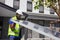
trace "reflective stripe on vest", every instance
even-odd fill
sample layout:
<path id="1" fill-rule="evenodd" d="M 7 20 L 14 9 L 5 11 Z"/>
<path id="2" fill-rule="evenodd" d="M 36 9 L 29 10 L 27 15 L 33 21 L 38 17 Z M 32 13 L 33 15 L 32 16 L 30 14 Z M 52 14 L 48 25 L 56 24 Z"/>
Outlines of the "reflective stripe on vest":
<path id="1" fill-rule="evenodd" d="M 13 32 L 10 27 L 10 24 L 9 26 L 8 35 L 19 36 L 19 24 L 15 24 L 15 29 Z M 16 16 L 15 16 L 12 18 L 10 19 L 17 20 Z M 17 32 L 15 34 L 14 31 Z"/>

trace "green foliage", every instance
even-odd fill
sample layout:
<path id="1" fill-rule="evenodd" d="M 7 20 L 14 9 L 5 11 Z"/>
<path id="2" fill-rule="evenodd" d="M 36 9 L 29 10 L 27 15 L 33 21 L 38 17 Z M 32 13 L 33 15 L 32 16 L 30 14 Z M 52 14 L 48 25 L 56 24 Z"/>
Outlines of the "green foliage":
<path id="1" fill-rule="evenodd" d="M 34 9 L 39 9 L 38 5 L 35 5 Z"/>
<path id="2" fill-rule="evenodd" d="M 48 0 L 48 2 L 51 2 L 51 0 Z"/>
<path id="3" fill-rule="evenodd" d="M 35 7 L 33 8 L 37 9 L 42 5 L 46 5 L 48 7 L 52 6 L 51 5 L 51 4 L 54 5 L 56 5 L 54 4 L 58 1 L 56 0 L 45 0 L 45 2 L 44 4 L 44 0 L 37 0 L 35 3 Z M 36 0 L 31 0 L 34 1 Z"/>
<path id="4" fill-rule="evenodd" d="M 33 0 L 31 1 L 35 2 L 35 7 L 33 8 L 38 9 L 40 9 L 38 8 L 42 5 L 44 5 L 42 0 L 37 0 L 36 2 Z"/>
<path id="5" fill-rule="evenodd" d="M 39 9 L 40 6 L 42 5 L 47 7 L 53 8 L 54 10 L 57 14 L 59 16 L 60 19 L 60 12 L 59 12 L 60 11 L 60 5 L 59 4 L 60 4 L 60 0 L 32 0 L 32 2 L 35 2 L 35 7 L 34 7 L 35 9 Z M 36 1 L 36 2 L 35 1 Z"/>

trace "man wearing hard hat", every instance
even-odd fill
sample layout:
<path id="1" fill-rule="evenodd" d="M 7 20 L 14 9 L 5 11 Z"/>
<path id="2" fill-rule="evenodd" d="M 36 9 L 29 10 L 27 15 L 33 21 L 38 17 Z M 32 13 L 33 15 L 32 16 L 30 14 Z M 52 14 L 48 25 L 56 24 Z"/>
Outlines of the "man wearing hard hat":
<path id="1" fill-rule="evenodd" d="M 16 16 L 12 17 L 9 21 L 9 26 L 8 35 L 10 40 L 20 40 L 21 37 L 19 35 L 20 30 L 18 29 L 20 29 L 20 25 L 11 21 L 11 19 L 16 20 L 20 20 L 22 15 L 23 15 L 21 11 L 22 10 L 17 10 L 16 12 Z"/>

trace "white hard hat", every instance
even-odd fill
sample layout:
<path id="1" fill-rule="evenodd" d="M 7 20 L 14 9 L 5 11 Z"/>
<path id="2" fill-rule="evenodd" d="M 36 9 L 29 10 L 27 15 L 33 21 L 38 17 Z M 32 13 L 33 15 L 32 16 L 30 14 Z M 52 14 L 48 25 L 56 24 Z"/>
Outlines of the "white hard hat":
<path id="1" fill-rule="evenodd" d="M 16 12 L 17 13 L 21 15 L 23 15 L 22 11 L 18 9 Z"/>

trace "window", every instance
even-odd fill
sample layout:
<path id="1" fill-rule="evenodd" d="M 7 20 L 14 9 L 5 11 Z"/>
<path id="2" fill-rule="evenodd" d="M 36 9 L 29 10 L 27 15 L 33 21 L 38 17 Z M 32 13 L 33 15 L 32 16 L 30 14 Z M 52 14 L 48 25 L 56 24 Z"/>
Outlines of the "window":
<path id="1" fill-rule="evenodd" d="M 54 11 L 51 7 L 50 10 L 50 14 L 54 14 Z"/>
<path id="2" fill-rule="evenodd" d="M 28 28 L 28 35 L 27 33 L 28 37 L 28 38 L 32 38 L 32 30 L 29 30 Z"/>
<path id="3" fill-rule="evenodd" d="M 31 1 L 27 1 L 27 11 L 32 12 L 32 2 Z"/>
<path id="4" fill-rule="evenodd" d="M 60 23 L 56 23 L 55 22 L 54 27 L 60 27 Z"/>
<path id="5" fill-rule="evenodd" d="M 39 13 L 44 13 L 44 6 L 41 4 L 39 8 Z M 44 2 L 44 0 L 41 1 Z"/>
<path id="6" fill-rule="evenodd" d="M 50 25 L 50 21 L 46 20 L 48 21 L 45 20 L 44 22 L 44 26 L 47 27 L 51 26 Z"/>
<path id="7" fill-rule="evenodd" d="M 39 8 L 39 13 L 44 13 L 44 6 L 42 4 Z"/>
<path id="8" fill-rule="evenodd" d="M 18 9 L 19 9 L 19 2 L 21 1 L 17 0 L 14 0 L 13 4 L 13 8 Z"/>

